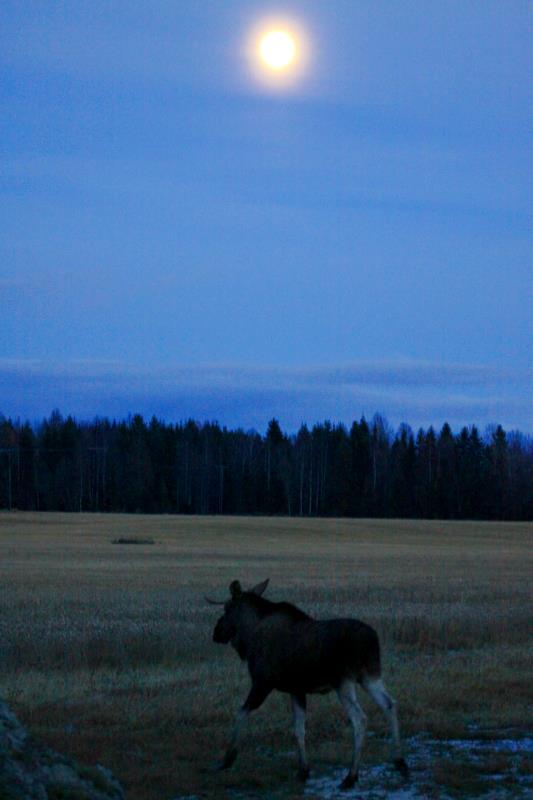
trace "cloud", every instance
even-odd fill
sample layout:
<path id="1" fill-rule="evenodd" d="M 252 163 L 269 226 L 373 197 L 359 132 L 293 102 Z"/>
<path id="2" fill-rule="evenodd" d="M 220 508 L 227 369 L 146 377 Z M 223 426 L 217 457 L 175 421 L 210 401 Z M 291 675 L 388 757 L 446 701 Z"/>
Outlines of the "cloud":
<path id="1" fill-rule="evenodd" d="M 309 424 L 326 419 L 347 424 L 364 414 L 370 419 L 376 412 L 384 414 L 392 424 L 407 422 L 415 428 L 432 424 L 438 427 L 446 420 L 455 427 L 474 423 L 482 427 L 495 422 L 527 432 L 533 431 L 533 421 L 529 399 L 533 388 L 533 372 L 501 369 L 492 366 L 406 361 L 358 362 L 346 365 L 297 367 L 254 367 L 232 364 L 193 366 L 166 364 L 143 366 L 113 361 L 74 361 L 48 363 L 42 360 L 0 359 L 0 381 L 3 387 L 1 412 L 7 416 L 35 419 L 48 415 L 54 407 L 80 418 L 103 416 L 122 418 L 133 412 L 174 421 L 189 419 L 214 420 L 231 427 L 264 429 L 271 417 L 276 416 L 286 430 L 295 431 L 303 421 Z"/>

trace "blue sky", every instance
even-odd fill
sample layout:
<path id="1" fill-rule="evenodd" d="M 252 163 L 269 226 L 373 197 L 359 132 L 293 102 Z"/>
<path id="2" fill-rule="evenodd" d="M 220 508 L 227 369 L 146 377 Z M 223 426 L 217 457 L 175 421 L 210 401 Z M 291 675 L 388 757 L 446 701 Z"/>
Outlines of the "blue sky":
<path id="1" fill-rule="evenodd" d="M 286 429 L 325 418 L 344 422 L 380 411 L 394 424 L 502 424 L 533 432 L 532 79 L 533 7 L 530 2 L 370 2 L 342 0 L 273 3 L 243 1 L 107 2 L 86 3 L 6 2 L 0 8 L 1 199 L 0 284 L 0 412 L 34 419 L 56 407 L 78 416 L 144 414 L 179 420 L 190 416 L 263 430 L 274 415 Z M 278 14 L 307 32 L 310 56 L 305 75 L 287 91 L 267 87 L 253 75 L 244 50 L 254 26 Z"/>

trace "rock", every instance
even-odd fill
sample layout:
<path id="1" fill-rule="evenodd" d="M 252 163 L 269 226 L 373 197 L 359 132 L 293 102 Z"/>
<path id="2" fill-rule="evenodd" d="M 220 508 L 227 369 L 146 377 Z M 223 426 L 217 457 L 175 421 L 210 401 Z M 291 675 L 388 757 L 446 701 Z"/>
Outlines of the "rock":
<path id="1" fill-rule="evenodd" d="M 94 767 L 85 767 L 78 764 L 73 760 L 42 745 L 32 738 L 4 702 L 0 701 L 0 800 L 123 800 L 124 793 L 119 783 L 108 770 L 98 765 Z"/>

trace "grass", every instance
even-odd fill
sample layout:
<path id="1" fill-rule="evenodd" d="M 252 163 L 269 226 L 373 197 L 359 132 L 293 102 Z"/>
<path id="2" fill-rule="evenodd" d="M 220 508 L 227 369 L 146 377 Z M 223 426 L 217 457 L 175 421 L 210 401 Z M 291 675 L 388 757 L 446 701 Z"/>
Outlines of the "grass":
<path id="1" fill-rule="evenodd" d="M 169 800 L 177 795 L 220 796 L 231 789 L 249 797 L 283 790 L 285 796 L 302 796 L 294 777 L 296 761 L 287 697 L 274 694 L 252 718 L 235 769 L 215 776 L 210 767 L 222 753 L 233 715 L 248 691 L 248 675 L 232 650 L 212 644 L 211 635 L 218 612 L 203 601 L 204 594 L 224 598 L 231 579 L 251 584 L 270 576 L 269 598 L 291 600 L 319 617 L 357 616 L 377 627 L 383 644 L 385 681 L 398 700 L 402 730 L 407 735 L 425 733 L 441 738 L 466 735 L 470 727 L 525 730 L 530 723 L 531 625 L 532 524 L 351 520 L 309 520 L 4 513 L 0 515 L 0 692 L 31 730 L 50 745 L 88 764 L 102 763 L 117 775 L 132 800 Z M 310 698 L 307 749 L 314 764 L 348 764 L 351 738 L 336 702 L 331 696 Z M 388 758 L 384 721 L 362 697 L 371 730 L 380 734 L 369 742 L 364 756 L 367 763 Z M 120 548 L 111 543 L 117 539 L 149 539 L 157 544 Z M 461 771 L 465 791 L 479 780 L 467 763 Z M 435 782 L 446 768 L 435 764 Z"/>

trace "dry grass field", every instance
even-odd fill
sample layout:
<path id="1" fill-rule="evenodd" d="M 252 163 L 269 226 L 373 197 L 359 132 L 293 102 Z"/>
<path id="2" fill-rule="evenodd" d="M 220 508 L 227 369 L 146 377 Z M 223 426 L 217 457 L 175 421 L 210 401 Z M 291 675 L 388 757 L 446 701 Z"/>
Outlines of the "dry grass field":
<path id="1" fill-rule="evenodd" d="M 252 718 L 238 759 L 232 771 L 214 775 L 212 765 L 221 756 L 234 712 L 248 691 L 248 675 L 233 651 L 210 641 L 218 611 L 204 603 L 203 594 L 225 597 L 230 580 L 238 578 L 246 585 L 270 577 L 269 599 L 289 599 L 318 617 L 358 616 L 376 627 L 382 639 L 385 680 L 396 697 L 409 760 L 420 736 L 440 740 L 478 735 L 519 737 L 531 729 L 533 525 L 529 524 L 348 520 L 317 520 L 4 513 L 0 515 L 0 692 L 32 732 L 50 745 L 88 763 L 100 762 L 115 771 L 132 800 L 170 800 L 179 796 L 216 797 L 300 797 L 288 698 L 274 693 Z M 485 786 L 481 773 L 502 772 L 509 797 L 520 788 L 511 780 L 511 756 L 488 754 L 481 768 L 465 751 L 462 761 L 451 764 L 445 754 L 426 765 L 422 797 L 481 796 Z M 352 739 L 334 695 L 309 699 L 308 752 L 317 773 L 348 763 Z M 375 708 L 362 696 L 371 732 L 364 751 L 361 772 L 387 760 L 386 726 Z M 154 538 L 155 544 L 123 545 L 111 543 L 118 538 Z M 519 761 L 520 773 L 533 772 L 531 755 Z M 394 773 L 384 770 L 384 780 L 399 785 Z"/>

